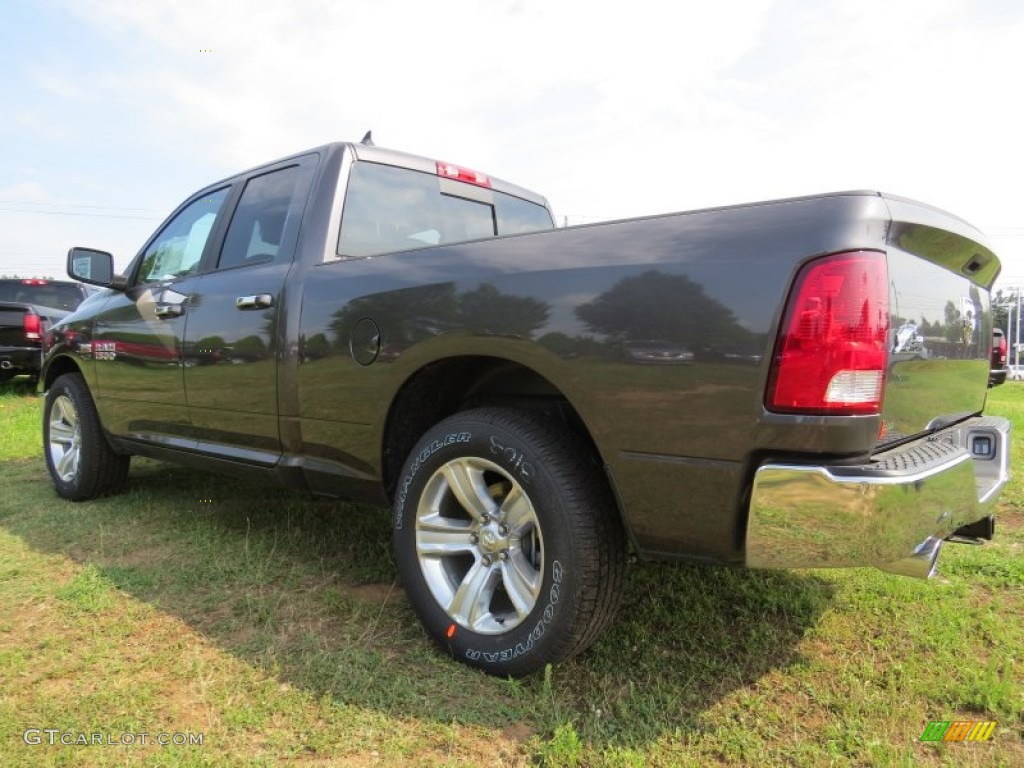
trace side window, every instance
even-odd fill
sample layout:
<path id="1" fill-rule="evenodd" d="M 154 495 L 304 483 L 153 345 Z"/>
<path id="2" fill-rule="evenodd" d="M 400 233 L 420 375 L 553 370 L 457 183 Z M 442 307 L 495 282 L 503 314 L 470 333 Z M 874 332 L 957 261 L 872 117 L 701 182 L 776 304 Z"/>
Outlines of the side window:
<path id="1" fill-rule="evenodd" d="M 145 283 L 164 281 L 192 274 L 198 270 L 201 257 L 218 214 L 230 189 L 224 188 L 194 201 L 172 219 L 149 246 L 143 256 L 138 275 L 138 282 Z"/>
<path id="2" fill-rule="evenodd" d="M 221 251 L 218 267 L 222 269 L 245 264 L 272 262 L 277 257 L 282 245 L 282 238 L 300 175 L 300 166 L 293 166 L 252 178 L 247 182 L 229 226 Z"/>

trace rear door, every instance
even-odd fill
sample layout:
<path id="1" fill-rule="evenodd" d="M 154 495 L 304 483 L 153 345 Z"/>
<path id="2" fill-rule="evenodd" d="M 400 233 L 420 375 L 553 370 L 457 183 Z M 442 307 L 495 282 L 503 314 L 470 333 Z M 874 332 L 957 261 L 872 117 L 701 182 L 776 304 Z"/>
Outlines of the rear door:
<path id="1" fill-rule="evenodd" d="M 250 463 L 274 463 L 280 454 L 278 419 L 278 363 L 282 341 L 279 323 L 286 308 L 282 306 L 283 288 L 293 260 L 302 216 L 318 157 L 314 154 L 262 169 L 246 178 L 218 252 L 210 255 L 210 269 L 199 278 L 188 305 L 183 353 L 184 389 L 189 415 L 200 450 Z"/>

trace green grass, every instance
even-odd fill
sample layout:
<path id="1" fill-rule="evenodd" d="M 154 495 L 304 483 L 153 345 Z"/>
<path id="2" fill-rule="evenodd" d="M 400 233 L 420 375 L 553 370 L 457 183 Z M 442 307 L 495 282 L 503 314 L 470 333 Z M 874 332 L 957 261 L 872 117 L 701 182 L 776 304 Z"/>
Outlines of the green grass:
<path id="1" fill-rule="evenodd" d="M 374 508 L 310 500 L 293 492 L 136 458 L 126 494 L 83 504 L 66 503 L 54 495 L 39 454 L 39 399 L 28 390 L 7 386 L 0 390 L 0 761 L 3 766 L 144 764 L 198 766 L 301 764 L 396 765 L 706 766 L 1023 765 L 1024 754 L 1024 482 L 1015 478 L 1000 503 L 997 539 L 983 547 L 946 546 L 937 579 L 922 583 L 869 570 L 758 572 L 662 564 L 631 567 L 620 619 L 585 656 L 520 682 L 489 678 L 442 657 L 424 637 L 401 591 L 390 552 L 389 514 Z M 28 746 L 21 735 L 29 728 L 105 734 L 176 732 L 203 733 L 203 746 Z M 918 740 L 929 720 L 997 720 L 1000 726 L 987 744 L 931 745 Z M 1015 421 L 1015 466 L 1024 467 L 1024 384 L 993 389 L 988 410 Z"/>
<path id="2" fill-rule="evenodd" d="M 36 395 L 32 384 L 25 378 L 16 378 L 11 381 L 0 385 L 0 460 L 16 459 L 41 456 L 41 398 Z"/>

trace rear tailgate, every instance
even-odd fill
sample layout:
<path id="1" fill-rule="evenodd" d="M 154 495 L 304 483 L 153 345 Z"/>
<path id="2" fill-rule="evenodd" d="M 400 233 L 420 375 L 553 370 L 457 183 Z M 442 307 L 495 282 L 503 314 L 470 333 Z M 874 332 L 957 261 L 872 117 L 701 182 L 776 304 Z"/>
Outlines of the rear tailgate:
<path id="1" fill-rule="evenodd" d="M 943 541 L 991 538 L 993 507 L 1009 476 L 1010 424 L 1005 418 L 981 416 L 986 400 L 992 332 L 989 291 L 1000 270 L 999 262 L 979 232 L 958 218 L 919 203 L 883 196 L 891 214 L 885 242 L 889 311 L 888 345 L 878 436 L 872 456 L 852 461 L 802 455 L 768 460 L 756 469 L 749 505 L 745 558 L 749 566 L 770 568 L 875 566 L 891 572 L 924 577 L 933 574 Z M 827 314 L 836 318 L 858 303 L 843 299 L 844 285 L 832 292 L 841 298 Z M 865 291 L 862 318 L 871 319 L 871 291 Z M 856 340 L 857 323 L 840 328 Z M 816 427 L 811 418 L 797 426 Z M 878 323 L 860 321 L 872 331 Z"/>
<path id="2" fill-rule="evenodd" d="M 880 448 L 886 448 L 914 436 L 932 432 L 983 411 L 988 386 L 992 332 L 989 290 L 999 271 L 999 261 L 986 244 L 983 235 L 962 220 L 922 204 L 886 196 L 892 218 L 887 246 L 890 287 L 891 336 L 889 361 L 883 403 Z"/>

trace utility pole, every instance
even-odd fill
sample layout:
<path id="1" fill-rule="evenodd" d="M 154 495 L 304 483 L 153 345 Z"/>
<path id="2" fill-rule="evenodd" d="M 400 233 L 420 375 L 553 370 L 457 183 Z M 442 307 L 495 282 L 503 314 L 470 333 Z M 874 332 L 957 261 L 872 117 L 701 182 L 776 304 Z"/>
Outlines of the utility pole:
<path id="1" fill-rule="evenodd" d="M 1017 342 L 1014 346 L 1014 350 L 1016 353 L 1016 361 L 1014 365 L 1019 366 L 1021 365 L 1021 290 L 1019 285 L 1017 288 Z M 1014 371 L 1020 371 L 1020 368 L 1015 368 Z"/>

